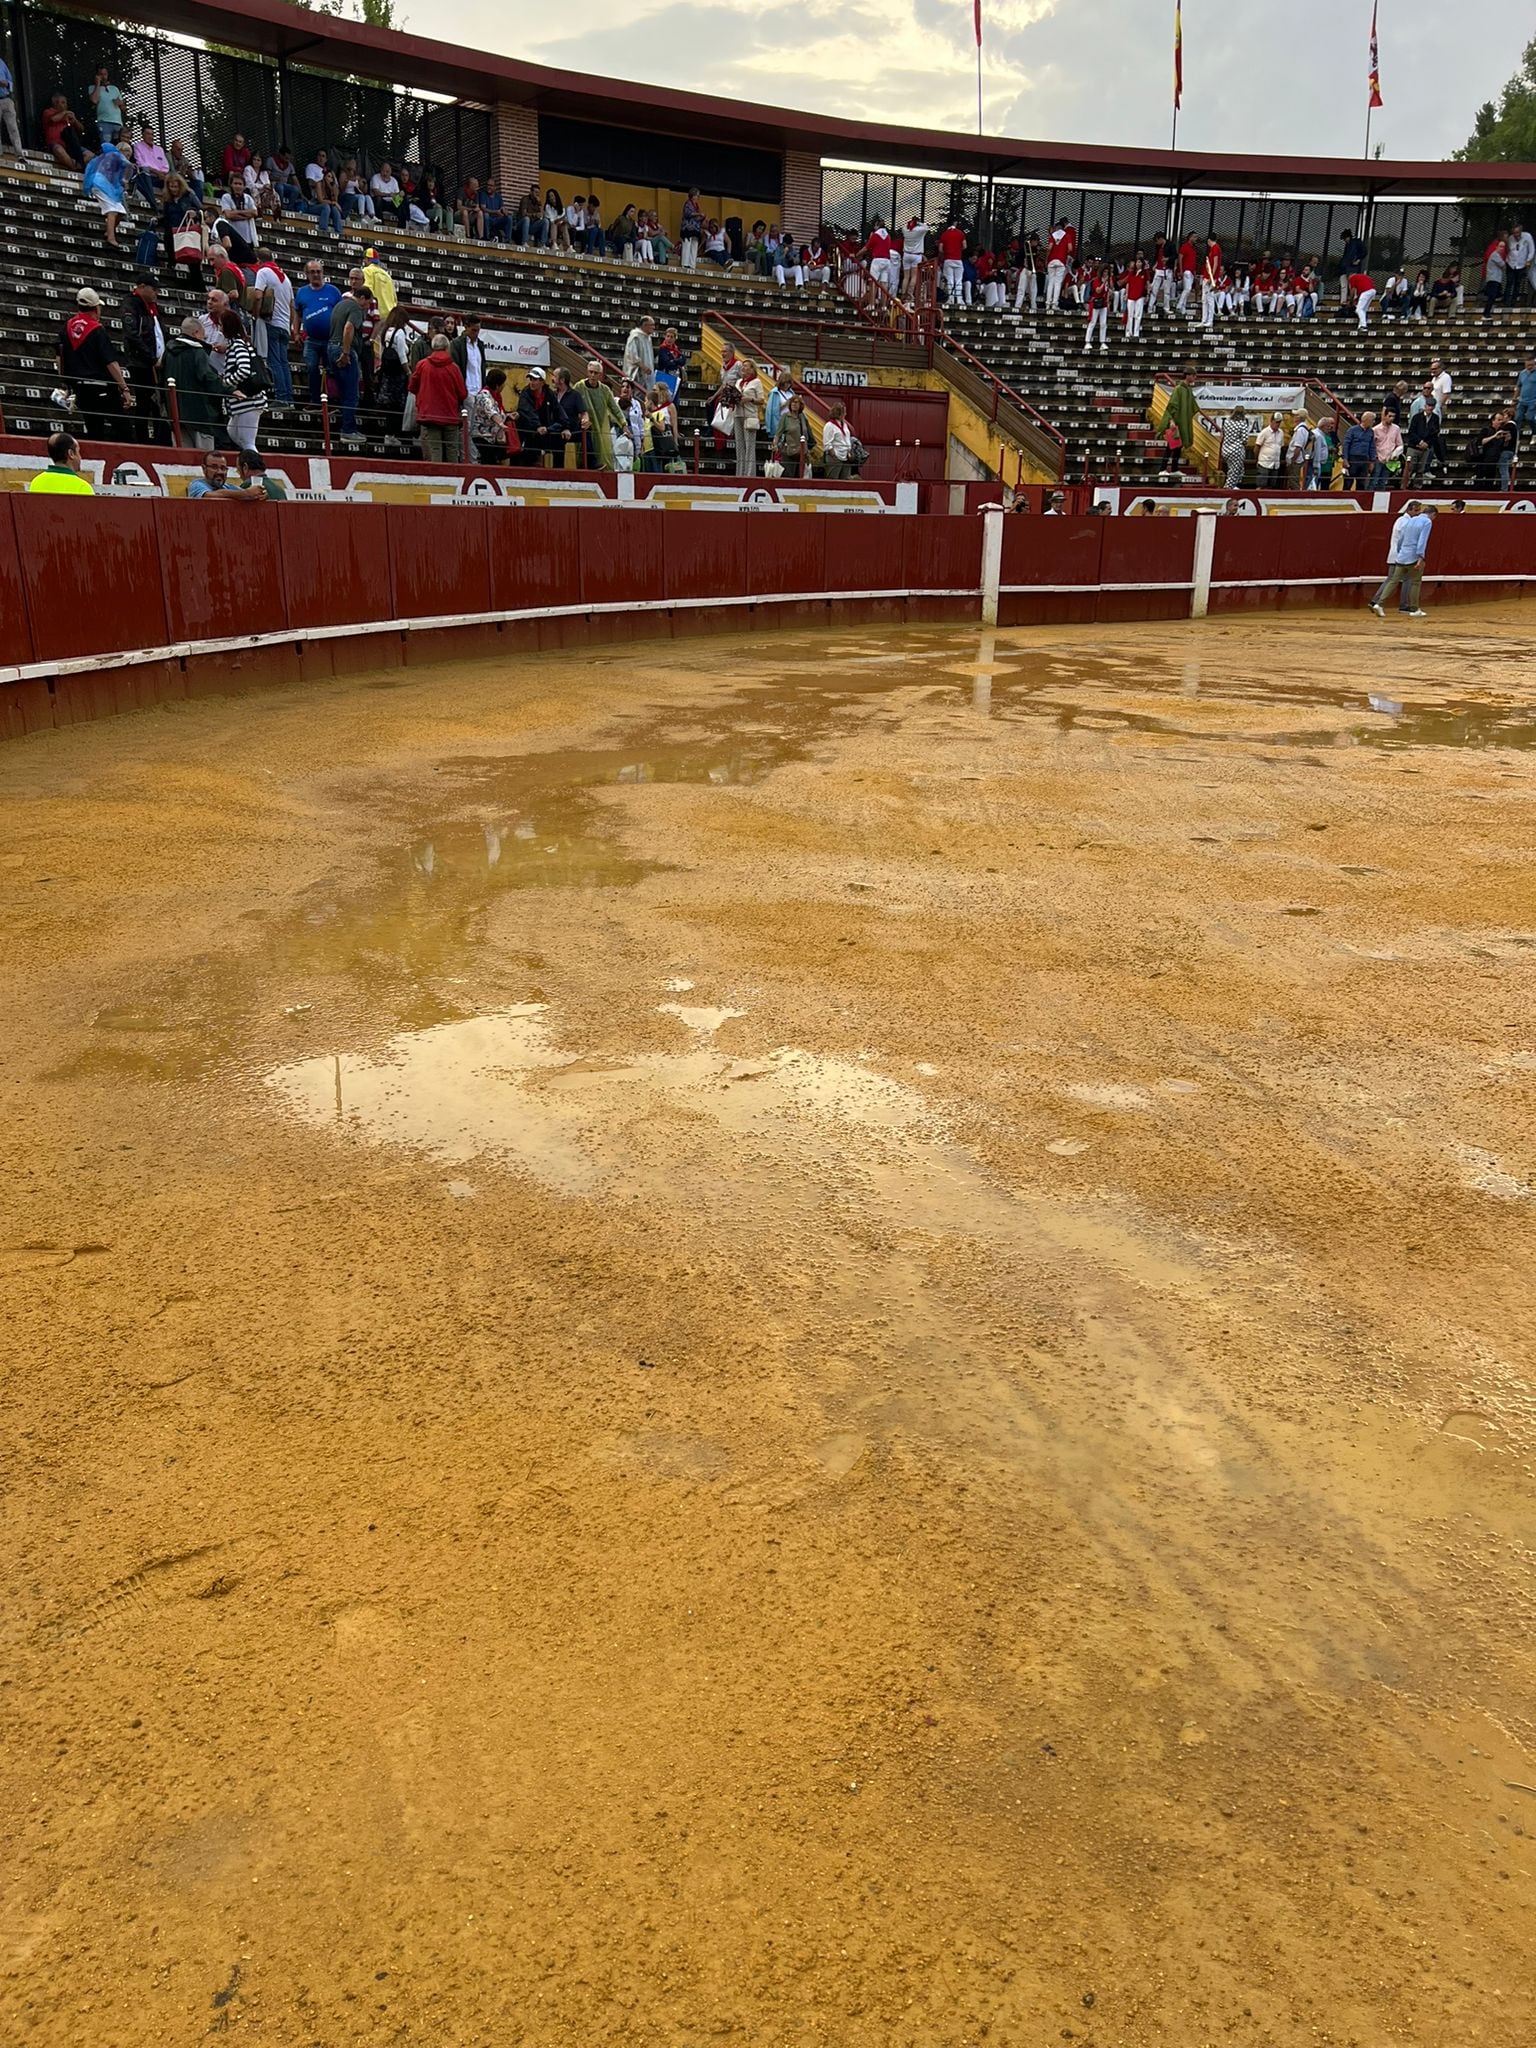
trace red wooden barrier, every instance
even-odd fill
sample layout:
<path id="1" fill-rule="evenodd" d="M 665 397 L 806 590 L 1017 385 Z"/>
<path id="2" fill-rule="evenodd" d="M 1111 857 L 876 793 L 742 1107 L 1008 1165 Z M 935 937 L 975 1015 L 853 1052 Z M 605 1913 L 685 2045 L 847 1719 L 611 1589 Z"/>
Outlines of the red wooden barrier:
<path id="1" fill-rule="evenodd" d="M 1100 621 L 1187 617 L 1190 607 L 1196 532 L 1195 521 L 1180 519 L 1129 520 L 1106 518 L 1089 522 L 1102 527 L 1100 565 L 1101 584 L 1096 615 Z M 1149 584 L 1167 583 L 1167 590 L 1149 590 L 1138 586 Z M 1054 528 L 1057 521 L 1041 522 Z"/>
<path id="2" fill-rule="evenodd" d="M 19 557 L 27 595 L 35 660 L 65 659 L 113 650 L 166 645 L 169 637 L 162 577 L 175 571 L 160 555 L 155 500 L 116 500 L 94 503 L 75 497 L 31 495 L 14 503 Z"/>
<path id="3" fill-rule="evenodd" d="M 1005 514 L 999 623 L 1003 625 L 1036 624 L 1091 621 L 1096 618 L 1104 532 L 1113 522 L 1108 519 Z M 1037 595 L 1029 586 L 1040 587 Z"/>
<path id="4" fill-rule="evenodd" d="M 167 623 L 172 641 L 208 639 L 276 631 L 287 622 L 278 521 L 249 517 L 252 508 L 235 502 L 150 500 L 156 548 L 167 569 L 164 584 Z"/>
<path id="5" fill-rule="evenodd" d="M 15 523 L 10 504 L 10 494 L 0 495 L 0 665 L 22 666 L 33 660 L 34 652 L 19 556 Z"/>
<path id="6" fill-rule="evenodd" d="M 908 616 L 914 620 L 975 617 L 980 579 L 982 531 L 980 519 L 956 519 L 945 516 L 919 515 L 900 520 L 904 546 L 902 584 L 912 594 L 908 600 Z M 957 596 L 927 596 L 929 590 L 964 593 Z"/>
<path id="7" fill-rule="evenodd" d="M 493 514 L 490 535 L 491 602 L 494 609 L 505 610 L 567 607 L 581 604 L 581 554 L 587 516 L 574 508 L 521 508 L 505 526 Z"/>
<path id="8" fill-rule="evenodd" d="M 427 506 L 390 505 L 386 511 L 387 547 L 395 578 L 395 616 L 403 618 L 480 614 L 490 610 L 489 530 L 496 513 L 472 507 L 450 512 Z M 380 616 L 388 616 L 381 604 Z"/>
<path id="9" fill-rule="evenodd" d="M 274 522 L 279 532 L 289 625 L 311 627 L 329 624 L 361 624 L 395 617 L 387 507 L 370 505 L 351 507 L 345 520 L 337 519 L 329 505 L 304 503 L 286 507 Z M 249 508 L 230 507 L 237 517 Z"/>
<path id="10" fill-rule="evenodd" d="M 1276 588 L 1281 572 L 1282 528 L 1294 522 L 1280 518 L 1242 517 L 1216 518 L 1209 607 L 1211 612 L 1239 609 L 1275 608 Z M 1344 568 L 1353 569 L 1354 542 L 1324 535 L 1322 544 L 1345 557 Z M 1339 515 L 1351 530 L 1357 522 L 1352 515 Z M 1228 582 L 1243 587 L 1221 588 Z"/>

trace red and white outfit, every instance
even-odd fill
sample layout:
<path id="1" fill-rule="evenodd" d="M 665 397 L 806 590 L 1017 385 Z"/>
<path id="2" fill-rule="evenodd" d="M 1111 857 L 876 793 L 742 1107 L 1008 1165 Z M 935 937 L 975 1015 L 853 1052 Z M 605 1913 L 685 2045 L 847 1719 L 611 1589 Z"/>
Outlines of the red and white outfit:
<path id="1" fill-rule="evenodd" d="M 957 226 L 951 225 L 943 230 L 937 239 L 942 268 L 942 279 L 948 303 L 954 305 L 960 303 L 963 294 L 965 237 L 964 232 Z"/>
<path id="2" fill-rule="evenodd" d="M 1181 314 L 1187 312 L 1192 294 L 1199 265 L 1199 261 L 1193 237 L 1185 237 L 1179 249 L 1180 290 L 1176 308 Z"/>
<path id="3" fill-rule="evenodd" d="M 867 245 L 867 254 L 870 273 L 876 282 L 894 295 L 899 287 L 900 278 L 899 261 L 894 255 L 891 235 L 883 228 L 874 228 L 870 233 Z"/>
<path id="4" fill-rule="evenodd" d="M 1261 261 L 1253 273 L 1253 308 L 1256 315 L 1279 311 L 1279 277 L 1272 262 Z"/>
<path id="5" fill-rule="evenodd" d="M 1208 246 L 1201 272 L 1201 291 L 1202 325 L 1209 328 L 1214 326 L 1224 274 L 1222 253 L 1219 243 L 1212 238 Z"/>
<path id="6" fill-rule="evenodd" d="M 977 255 L 975 262 L 977 277 L 982 289 L 982 303 L 987 310 L 1001 311 L 1006 301 L 1006 288 L 999 274 L 998 259 L 992 251 L 983 248 Z"/>
<path id="7" fill-rule="evenodd" d="M 1110 279 L 1103 270 L 1095 269 L 1082 280 L 1088 308 L 1088 319 L 1084 347 L 1085 354 L 1091 349 L 1096 325 L 1098 329 L 1101 353 L 1107 352 L 1107 319 L 1112 290 Z"/>
<path id="8" fill-rule="evenodd" d="M 1367 327 L 1368 313 L 1377 296 L 1374 280 L 1365 273 L 1351 274 L 1348 281 L 1350 289 L 1354 296 L 1359 327 L 1363 330 Z"/>
<path id="9" fill-rule="evenodd" d="M 1125 273 L 1124 283 L 1125 301 L 1125 339 L 1141 339 L 1143 318 L 1148 297 L 1150 280 L 1144 262 L 1137 258 Z"/>
<path id="10" fill-rule="evenodd" d="M 1062 290 L 1068 270 L 1074 261 L 1077 245 L 1076 229 L 1064 224 L 1053 228 L 1050 232 L 1047 249 L 1045 308 L 1047 312 L 1059 311 Z"/>
<path id="11" fill-rule="evenodd" d="M 902 239 L 901 270 L 903 280 L 922 263 L 925 251 L 926 238 L 931 231 L 926 223 L 914 219 L 909 222 Z"/>
<path id="12" fill-rule="evenodd" d="M 1019 268 L 1013 309 L 1016 316 L 1021 313 L 1027 296 L 1030 314 L 1037 311 L 1039 283 L 1037 246 L 1026 239 L 1018 247 Z"/>

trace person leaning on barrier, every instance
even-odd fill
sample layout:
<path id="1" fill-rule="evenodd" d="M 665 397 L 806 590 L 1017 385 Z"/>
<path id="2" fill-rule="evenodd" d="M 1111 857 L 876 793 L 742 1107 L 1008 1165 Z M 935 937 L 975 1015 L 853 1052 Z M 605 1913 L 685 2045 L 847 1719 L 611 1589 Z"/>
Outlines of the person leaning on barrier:
<path id="1" fill-rule="evenodd" d="M 287 499 L 288 493 L 285 481 L 267 471 L 264 459 L 258 451 L 241 448 L 237 456 L 239 484 L 229 486 L 231 493 L 251 502 L 280 501 Z"/>
<path id="2" fill-rule="evenodd" d="M 537 463 L 544 454 L 557 452 L 563 445 L 557 406 L 542 368 L 534 365 L 529 370 L 516 407 L 515 422 L 523 457 Z"/>
<path id="3" fill-rule="evenodd" d="M 74 436 L 62 430 L 50 435 L 47 444 L 49 467 L 37 473 L 27 485 L 28 494 L 94 495 L 94 487 L 81 472 L 79 446 Z"/>

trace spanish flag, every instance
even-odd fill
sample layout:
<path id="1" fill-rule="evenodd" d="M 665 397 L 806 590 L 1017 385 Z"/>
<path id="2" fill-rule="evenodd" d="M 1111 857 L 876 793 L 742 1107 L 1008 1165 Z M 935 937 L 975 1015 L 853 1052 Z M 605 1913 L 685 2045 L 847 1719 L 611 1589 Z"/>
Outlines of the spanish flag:
<path id="1" fill-rule="evenodd" d="M 1183 79 L 1182 64 L 1182 0 L 1176 0 L 1174 51 L 1174 106 L 1176 112 L 1181 108 Z"/>
<path id="2" fill-rule="evenodd" d="M 1374 0 L 1370 40 L 1369 63 L 1369 107 L 1374 110 L 1384 105 L 1381 91 L 1377 26 L 1377 6 Z"/>

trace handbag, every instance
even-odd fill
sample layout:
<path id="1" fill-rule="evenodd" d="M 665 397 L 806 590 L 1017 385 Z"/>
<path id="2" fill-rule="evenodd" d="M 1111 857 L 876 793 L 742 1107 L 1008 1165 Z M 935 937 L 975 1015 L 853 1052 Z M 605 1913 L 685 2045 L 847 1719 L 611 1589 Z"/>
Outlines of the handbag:
<path id="1" fill-rule="evenodd" d="M 135 247 L 134 260 L 136 268 L 147 269 L 157 268 L 158 263 L 159 243 L 157 231 L 153 228 L 148 228 L 139 233 Z"/>
<path id="2" fill-rule="evenodd" d="M 763 467 L 763 476 L 770 480 L 776 480 L 784 476 L 784 464 L 775 458 L 766 461 Z"/>
<path id="3" fill-rule="evenodd" d="M 172 239 L 173 255 L 178 260 L 202 260 L 204 253 L 203 231 L 199 225 L 187 221 L 174 229 Z"/>
<path id="4" fill-rule="evenodd" d="M 402 433 L 408 435 L 416 431 L 418 424 L 418 409 L 416 393 L 408 393 L 404 404 L 401 423 Z"/>
<path id="5" fill-rule="evenodd" d="M 722 404 L 717 405 L 712 413 L 710 423 L 713 430 L 724 437 L 728 437 L 732 434 L 735 415 L 735 409 Z"/>

